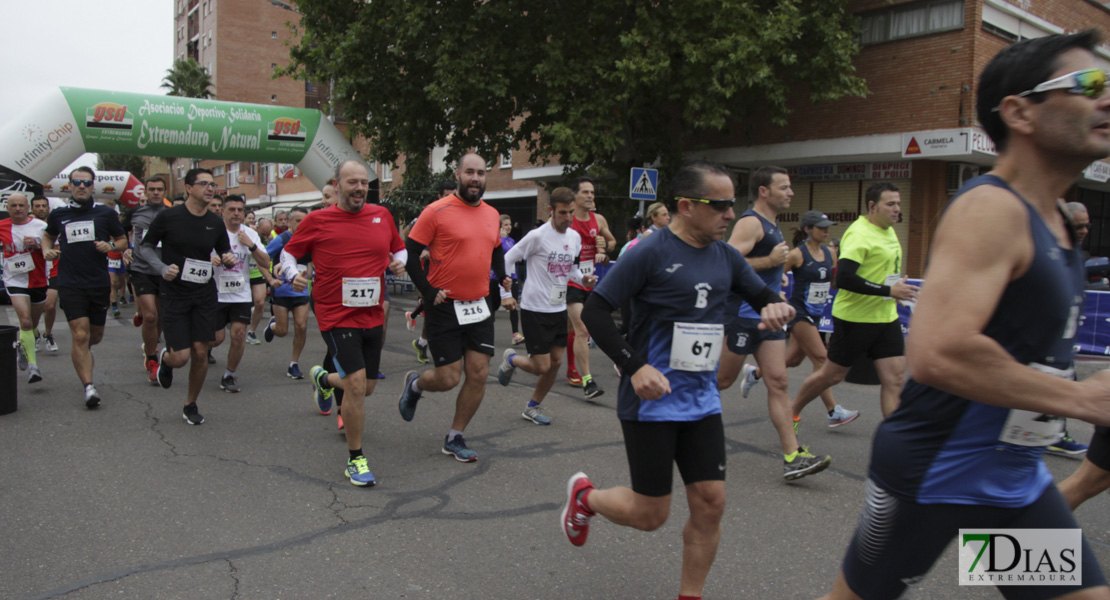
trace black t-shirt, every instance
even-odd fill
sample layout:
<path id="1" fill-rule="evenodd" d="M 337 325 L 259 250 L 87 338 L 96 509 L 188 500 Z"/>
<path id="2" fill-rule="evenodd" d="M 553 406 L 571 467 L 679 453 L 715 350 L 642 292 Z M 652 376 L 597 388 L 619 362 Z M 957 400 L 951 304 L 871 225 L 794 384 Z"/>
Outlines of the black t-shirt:
<path id="1" fill-rule="evenodd" d="M 172 281 L 161 283 L 161 296 L 188 295 L 200 292 L 215 292 L 215 268 L 211 264 L 211 254 L 214 249 L 220 255 L 230 252 L 231 248 L 223 220 L 216 215 L 206 210 L 202 216 L 193 215 L 184 204 L 161 211 L 154 219 L 142 241 L 144 245 L 154 246 L 162 242 L 161 260 L 167 265 L 177 265 L 180 269 L 179 276 Z M 203 284 L 184 279 L 196 273 L 196 269 L 203 269 L 203 265 L 185 266 L 188 258 L 208 265 L 208 278 Z"/>
<path id="2" fill-rule="evenodd" d="M 73 205 L 53 210 L 48 217 L 46 233 L 55 239 L 57 248 L 63 253 L 59 266 L 58 285 L 62 287 L 83 288 L 103 288 L 110 287 L 107 255 L 96 249 L 94 241 L 103 241 L 111 243 L 111 239 L 125 235 L 116 211 L 102 204 L 90 203 L 86 208 Z"/>

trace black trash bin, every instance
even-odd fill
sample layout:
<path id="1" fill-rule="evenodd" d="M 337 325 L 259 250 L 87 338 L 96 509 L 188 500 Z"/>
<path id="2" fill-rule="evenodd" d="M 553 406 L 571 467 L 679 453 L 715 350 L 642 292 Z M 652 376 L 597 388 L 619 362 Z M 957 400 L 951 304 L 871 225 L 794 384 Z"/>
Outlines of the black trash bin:
<path id="1" fill-rule="evenodd" d="M 17 374 L 15 345 L 18 341 L 19 327 L 5 325 L 0 327 L 0 415 L 10 414 L 17 410 Z"/>

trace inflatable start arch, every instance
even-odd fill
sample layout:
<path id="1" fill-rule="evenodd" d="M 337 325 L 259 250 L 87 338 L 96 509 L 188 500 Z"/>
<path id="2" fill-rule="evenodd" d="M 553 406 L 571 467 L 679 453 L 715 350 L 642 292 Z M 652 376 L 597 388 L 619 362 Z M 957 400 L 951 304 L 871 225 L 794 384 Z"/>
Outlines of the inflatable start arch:
<path id="1" fill-rule="evenodd" d="M 43 187 L 85 151 L 195 159 L 222 159 L 256 162 L 293 163 L 320 189 L 332 178 L 336 165 L 350 159 L 366 162 L 324 115 L 318 110 L 75 88 L 58 88 L 0 130 L 0 211 L 6 203 L 6 196 L 15 191 L 42 193 Z M 372 181 L 377 176 L 368 168 Z"/>

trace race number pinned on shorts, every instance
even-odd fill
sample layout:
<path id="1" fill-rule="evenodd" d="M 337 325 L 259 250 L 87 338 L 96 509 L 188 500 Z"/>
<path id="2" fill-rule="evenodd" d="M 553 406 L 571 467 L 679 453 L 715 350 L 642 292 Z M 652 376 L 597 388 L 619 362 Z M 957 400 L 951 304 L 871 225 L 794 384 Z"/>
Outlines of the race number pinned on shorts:
<path id="1" fill-rule="evenodd" d="M 566 303 L 567 291 L 567 283 L 557 283 L 552 286 L 550 293 L 549 300 L 550 305 L 561 305 Z"/>
<path id="2" fill-rule="evenodd" d="M 8 274 L 19 274 L 28 273 L 34 270 L 34 262 L 31 253 L 20 253 L 4 258 L 4 272 Z"/>
<path id="3" fill-rule="evenodd" d="M 380 305 L 381 296 L 381 277 L 349 278 L 345 276 L 342 280 L 342 292 L 343 298 L 342 305 L 350 307 L 368 307 Z"/>
<path id="4" fill-rule="evenodd" d="M 671 351 L 670 368 L 685 371 L 714 371 L 717 367 L 724 342 L 724 324 L 681 323 L 675 322 L 673 328 Z"/>
<path id="5" fill-rule="evenodd" d="M 237 273 L 221 273 L 218 278 L 218 291 L 222 294 L 234 294 L 244 291 L 246 288 L 242 275 Z"/>
<path id="6" fill-rule="evenodd" d="M 807 304 L 814 305 L 823 305 L 827 303 L 830 287 L 830 282 L 822 282 L 818 283 L 811 283 L 809 289 L 806 301 Z"/>
<path id="7" fill-rule="evenodd" d="M 211 278 L 213 270 L 213 264 L 209 261 L 203 261 L 189 258 L 185 258 L 185 263 L 180 276 L 181 280 L 193 283 L 203 284 L 208 282 Z"/>
<path id="8" fill-rule="evenodd" d="M 1065 420 L 1058 416 L 1023 410 L 1011 409 L 1002 430 L 1000 441 L 1016 445 L 1034 447 L 1047 447 L 1060 441 L 1064 437 Z M 1028 364 L 1039 371 L 1068 380 L 1075 380 L 1075 373 L 1073 368 L 1065 369 L 1059 369 L 1037 363 Z"/>
<path id="9" fill-rule="evenodd" d="M 452 301 L 459 325 L 466 325 L 481 322 L 489 318 L 490 314 L 488 306 L 484 298 L 467 302 L 457 301 Z"/>
<path id="10" fill-rule="evenodd" d="M 82 242 L 90 242 L 95 241 L 95 221 L 76 221 L 65 224 L 66 239 L 69 243 Z"/>
<path id="11" fill-rule="evenodd" d="M 108 258 L 108 267 L 111 269 L 118 269 L 116 270 L 122 269 L 122 259 Z"/>
<path id="12" fill-rule="evenodd" d="M 589 276 L 594 274 L 594 261 L 581 261 L 579 264 L 579 269 L 584 277 Z"/>

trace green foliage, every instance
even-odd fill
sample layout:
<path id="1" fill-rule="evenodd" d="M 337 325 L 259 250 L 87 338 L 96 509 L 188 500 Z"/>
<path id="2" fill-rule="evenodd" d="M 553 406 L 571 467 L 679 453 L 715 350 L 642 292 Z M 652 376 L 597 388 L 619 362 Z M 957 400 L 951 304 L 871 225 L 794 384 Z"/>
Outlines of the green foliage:
<path id="1" fill-rule="evenodd" d="M 472 147 L 489 159 L 508 149 L 527 148 L 535 161 L 591 166 L 627 179 L 628 167 L 657 162 L 665 174 L 673 170 L 706 133 L 746 133 L 755 124 L 786 122 L 790 97 L 822 101 L 866 92 L 850 61 L 858 49 L 855 39 L 856 19 L 846 11 L 847 0 L 685 0 L 681 2 L 644 2 L 640 0 L 555 0 L 540 3 L 522 0 L 444 2 L 440 0 L 299 0 L 304 17 L 294 32 L 301 37 L 283 73 L 319 81 L 332 79 L 353 133 L 369 138 L 373 159 L 392 162 L 401 154 L 424 155 L 431 147 L 448 144 L 455 156 Z"/>
<path id="2" fill-rule="evenodd" d="M 114 171 L 128 171 L 138 179 L 142 181 L 145 175 L 145 161 L 142 156 L 126 154 L 99 153 L 98 157 L 97 170 Z"/>
<path id="3" fill-rule="evenodd" d="M 167 70 L 167 74 L 164 78 L 161 87 L 167 89 L 167 95 L 174 96 L 209 99 L 213 96 L 211 89 L 213 84 L 209 73 L 192 57 L 185 59 L 178 59 L 174 61 L 173 67 Z"/>
<path id="4" fill-rule="evenodd" d="M 408 170 L 405 174 L 401 185 L 392 186 L 384 183 L 380 194 L 382 199 L 382 204 L 389 209 L 396 221 L 402 226 L 418 216 L 427 205 L 438 199 L 439 186 L 442 181 L 455 181 L 455 175 L 452 169 L 447 169 L 435 175 L 426 169 L 420 172 Z"/>

